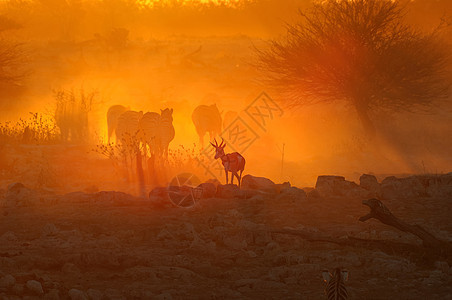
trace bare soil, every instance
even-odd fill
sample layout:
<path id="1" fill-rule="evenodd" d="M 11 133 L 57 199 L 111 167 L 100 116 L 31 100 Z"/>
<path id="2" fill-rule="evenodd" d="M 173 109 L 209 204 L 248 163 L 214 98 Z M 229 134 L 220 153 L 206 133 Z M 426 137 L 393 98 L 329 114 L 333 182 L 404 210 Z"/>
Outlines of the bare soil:
<path id="1" fill-rule="evenodd" d="M 256 196 L 250 199 L 206 199 L 199 202 L 191 209 L 175 207 L 169 202 L 163 204 L 137 198 L 126 199 L 108 195 L 76 193 L 63 195 L 41 194 L 32 201 L 25 201 L 12 205 L 3 198 L 0 219 L 0 279 L 12 274 L 16 283 L 6 287 L 0 285 L 0 296 L 4 299 L 36 299 L 44 297 L 51 299 L 77 299 L 72 288 L 93 299 L 320 299 L 324 296 L 324 285 L 321 278 L 321 270 L 342 267 L 349 271 L 348 290 L 351 299 L 450 299 L 452 295 L 452 270 L 447 262 L 435 262 L 428 259 L 419 259 L 371 250 L 340 246 L 331 243 L 309 242 L 295 236 L 271 233 L 270 229 L 296 228 L 329 235 L 333 237 L 350 236 L 418 244 L 418 239 L 372 220 L 363 223 L 357 220 L 368 212 L 368 208 L 361 204 L 361 199 L 327 198 L 309 198 L 303 201 Z M 385 205 L 400 219 L 421 225 L 439 238 L 450 241 L 452 237 L 451 210 L 451 199 L 418 198 L 403 200 L 384 201 Z M 25 287 L 30 279 L 41 283 L 45 294 L 39 295 Z"/>

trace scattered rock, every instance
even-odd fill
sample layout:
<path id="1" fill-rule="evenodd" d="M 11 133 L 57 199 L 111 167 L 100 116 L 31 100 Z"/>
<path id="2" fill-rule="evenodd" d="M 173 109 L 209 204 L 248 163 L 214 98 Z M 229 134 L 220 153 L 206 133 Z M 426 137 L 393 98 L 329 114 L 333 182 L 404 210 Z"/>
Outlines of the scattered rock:
<path id="1" fill-rule="evenodd" d="M 203 199 L 215 197 L 217 188 L 215 184 L 213 183 L 205 182 L 207 183 L 200 183 L 202 184 L 198 185 L 198 188 L 201 188 L 203 192 L 202 193 L 202 197 Z"/>
<path id="2" fill-rule="evenodd" d="M 384 199 L 402 198 L 417 197 L 420 193 L 425 195 L 425 189 L 420 181 L 413 177 L 401 178 L 396 178 L 395 176 L 391 176 L 384 179 L 381 183 L 381 198 Z"/>
<path id="3" fill-rule="evenodd" d="M 44 298 L 47 300 L 58 300 L 60 299 L 59 292 L 57 289 L 53 289 L 51 290 L 46 294 Z"/>
<path id="4" fill-rule="evenodd" d="M 165 293 L 162 293 L 156 296 L 154 299 L 159 300 L 172 300 L 173 298 L 171 294 L 167 292 L 163 292 Z"/>
<path id="5" fill-rule="evenodd" d="M 218 185 L 216 195 L 216 197 L 221 198 L 237 198 L 241 197 L 242 193 L 242 192 L 238 186 L 233 184 L 228 184 L 226 185 Z"/>
<path id="6" fill-rule="evenodd" d="M 16 183 L 12 183 L 9 185 L 8 186 L 7 191 L 10 192 L 16 192 L 16 193 L 20 191 L 22 189 L 26 188 L 22 183 L 18 182 Z"/>
<path id="7" fill-rule="evenodd" d="M 216 187 L 222 183 L 217 179 L 215 177 L 214 179 L 210 179 L 205 182 L 207 183 L 211 183 L 215 185 L 215 187 Z"/>
<path id="8" fill-rule="evenodd" d="M 312 189 L 308 192 L 307 193 L 307 197 L 311 199 L 312 198 L 320 198 L 321 196 L 317 189 L 314 188 Z"/>
<path id="9" fill-rule="evenodd" d="M 241 187 L 244 189 L 253 189 L 269 191 L 275 192 L 275 183 L 271 180 L 267 178 L 261 177 L 257 177 L 250 175 L 245 175 L 242 179 Z"/>
<path id="10" fill-rule="evenodd" d="M 149 198 L 155 202 L 157 203 L 161 203 L 167 201 L 165 200 L 169 200 L 168 189 L 167 187 L 155 187 L 149 194 Z"/>
<path id="11" fill-rule="evenodd" d="M 305 191 L 301 189 L 294 187 L 289 187 L 281 190 L 281 192 L 277 197 L 277 199 L 285 199 L 287 198 L 291 200 L 298 201 L 302 201 L 307 199 L 307 196 Z"/>
<path id="12" fill-rule="evenodd" d="M 52 223 L 49 223 L 45 225 L 42 232 L 42 236 L 53 236 L 57 235 L 58 231 L 57 227 Z"/>
<path id="13" fill-rule="evenodd" d="M 359 180 L 360 182 L 360 186 L 365 189 L 373 193 L 373 195 L 371 196 L 375 197 L 380 194 L 380 185 L 374 175 L 366 174 L 362 174 L 364 175 L 361 175 Z"/>
<path id="14" fill-rule="evenodd" d="M 86 294 L 82 291 L 77 289 L 71 289 L 70 291 L 69 289 L 68 295 L 71 300 L 88 300 L 88 298 Z"/>
<path id="15" fill-rule="evenodd" d="M 436 261 L 435 263 L 435 267 L 436 269 L 441 271 L 446 274 L 448 274 L 450 269 L 449 264 L 445 261 Z"/>
<path id="16" fill-rule="evenodd" d="M 330 196 L 343 196 L 353 198 L 360 198 L 367 197 L 371 196 L 369 192 L 355 183 L 350 181 L 345 180 L 344 176 L 336 176 L 325 175 L 321 176 L 318 176 L 315 189 L 319 192 L 321 196 L 325 197 Z"/>
<path id="17" fill-rule="evenodd" d="M 109 299 L 122 300 L 122 299 L 126 300 L 126 299 L 119 290 L 115 289 L 108 288 L 110 289 L 106 289 L 104 293 L 105 294 L 105 298 Z"/>
<path id="18" fill-rule="evenodd" d="M 23 295 L 24 293 L 25 288 L 23 284 L 16 284 L 11 288 L 12 292 L 16 295 Z"/>
<path id="19" fill-rule="evenodd" d="M 21 183 L 13 183 L 9 185 L 5 194 L 5 206 L 9 207 L 14 206 L 27 206 L 33 203 L 37 202 L 38 196 L 37 192 L 26 187 Z"/>
<path id="20" fill-rule="evenodd" d="M 73 273 L 80 273 L 80 270 L 75 264 L 71 263 L 65 263 L 62 268 L 61 271 L 68 274 Z"/>
<path id="21" fill-rule="evenodd" d="M 235 235 L 231 236 L 225 236 L 223 240 L 224 245 L 234 250 L 241 250 L 246 248 L 247 247 L 247 243 L 245 239 L 243 237 Z"/>
<path id="22" fill-rule="evenodd" d="M 447 174 L 439 175 L 419 175 L 402 178 L 398 178 L 394 176 L 386 177 L 381 183 L 381 191 L 380 195 L 382 199 L 402 198 L 400 199 L 416 197 L 448 197 L 452 196 L 452 172 Z"/>
<path id="23" fill-rule="evenodd" d="M 41 283 L 35 280 L 28 280 L 26 283 L 26 287 L 29 291 L 33 293 L 33 294 L 40 295 L 44 294 L 44 292 Z"/>
<path id="24" fill-rule="evenodd" d="M 16 236 L 14 232 L 10 231 L 9 231 L 5 233 L 0 237 L 0 240 L 12 242 L 17 242 L 19 240 L 17 236 Z"/>
<path id="25" fill-rule="evenodd" d="M 97 193 L 93 195 L 89 194 L 85 194 L 88 199 L 92 199 L 96 201 L 105 203 L 105 202 L 109 203 L 122 204 L 128 204 L 137 200 L 141 201 L 141 199 L 131 195 L 123 192 L 111 191 L 102 191 Z"/>
<path id="26" fill-rule="evenodd" d="M 16 279 L 11 275 L 6 275 L 1 278 L 0 279 L 0 289 L 3 288 L 8 288 L 12 287 L 16 283 Z"/>
<path id="27" fill-rule="evenodd" d="M 174 236 L 166 229 L 162 229 L 157 236 L 157 239 L 161 241 L 164 240 L 169 240 L 174 239 Z"/>

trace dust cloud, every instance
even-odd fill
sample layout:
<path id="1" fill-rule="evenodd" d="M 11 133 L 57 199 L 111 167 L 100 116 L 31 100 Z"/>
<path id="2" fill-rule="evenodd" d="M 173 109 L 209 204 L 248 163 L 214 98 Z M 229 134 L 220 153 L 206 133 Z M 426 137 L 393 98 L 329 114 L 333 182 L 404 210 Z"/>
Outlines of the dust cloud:
<path id="1" fill-rule="evenodd" d="M 260 75 L 253 64 L 256 59 L 255 48 L 263 49 L 269 40 L 285 34 L 285 24 L 297 19 L 297 8 L 305 9 L 311 5 L 311 1 L 220 1 L 187 1 L 182 2 L 148 1 L 5 1 L 0 2 L 0 42 L 5 45 L 18 45 L 14 51 L 19 57 L 14 65 L 3 70 L 17 75 L 14 79 L 1 82 L 0 119 L 2 125 L 0 154 L 3 171 L 1 181 L 5 186 L 13 181 L 29 182 L 36 187 L 67 190 L 92 189 L 128 189 L 130 179 L 118 154 L 113 155 L 107 144 L 107 109 L 113 105 L 123 105 L 144 113 L 172 107 L 175 136 L 170 145 L 169 164 L 156 167 L 156 174 L 160 174 L 154 185 L 164 185 L 177 173 L 190 172 L 205 180 L 212 177 L 197 159 L 201 157 L 199 139 L 191 118 L 193 110 L 199 105 L 216 104 L 224 122 L 227 115 L 238 116 L 254 134 L 248 147 L 239 149 L 247 161 L 244 173 L 267 177 L 276 182 L 288 181 L 297 186 L 313 186 L 319 174 L 338 174 L 355 181 L 361 173 L 371 173 L 381 177 L 392 174 L 433 173 L 449 172 L 452 167 L 451 147 L 452 125 L 452 107 L 447 103 L 428 114 L 376 114 L 374 121 L 379 134 L 375 140 L 368 140 L 353 110 L 344 105 L 318 105 L 292 109 L 285 107 L 280 95 L 259 82 Z M 417 1 L 406 2 L 409 7 L 408 21 L 424 30 L 430 30 L 439 23 L 444 11 L 452 9 L 450 1 Z M 261 111 L 265 116 L 265 127 L 247 114 L 247 110 L 264 90 L 281 111 Z M 58 125 L 58 101 L 62 97 L 68 103 L 82 108 L 78 114 L 86 124 L 74 130 L 74 120 L 68 121 L 72 125 Z M 35 133 L 41 130 L 41 138 L 23 142 L 27 121 Z M 62 126 L 70 126 L 72 132 L 66 140 L 61 139 Z M 225 181 L 219 172 L 218 180 Z M 226 152 L 235 150 L 227 147 Z M 43 121 L 36 121 L 41 116 Z"/>

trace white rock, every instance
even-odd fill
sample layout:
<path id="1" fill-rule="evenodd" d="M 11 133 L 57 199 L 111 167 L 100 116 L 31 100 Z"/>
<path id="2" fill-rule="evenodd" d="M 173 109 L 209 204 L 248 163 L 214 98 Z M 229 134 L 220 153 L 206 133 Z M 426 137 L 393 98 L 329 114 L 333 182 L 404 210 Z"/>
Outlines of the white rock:
<path id="1" fill-rule="evenodd" d="M 88 298 L 84 292 L 77 289 L 71 289 L 70 291 L 69 289 L 68 295 L 71 300 L 88 300 Z"/>
<path id="2" fill-rule="evenodd" d="M 40 295 L 44 294 L 44 292 L 41 283 L 35 280 L 29 280 L 28 282 L 27 280 L 26 286 L 28 290 L 35 294 Z"/>

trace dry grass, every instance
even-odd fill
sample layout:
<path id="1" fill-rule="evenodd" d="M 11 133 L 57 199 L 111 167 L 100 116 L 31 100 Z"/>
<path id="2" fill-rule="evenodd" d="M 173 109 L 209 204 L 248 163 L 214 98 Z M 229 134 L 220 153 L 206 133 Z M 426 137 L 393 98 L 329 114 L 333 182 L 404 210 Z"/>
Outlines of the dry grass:
<path id="1" fill-rule="evenodd" d="M 54 144 L 59 142 L 59 133 L 54 120 L 52 117 L 45 116 L 39 113 L 29 112 L 30 116 L 29 119 L 19 119 L 19 121 L 15 123 L 9 122 L 0 123 L 0 142 L 3 144 Z"/>

